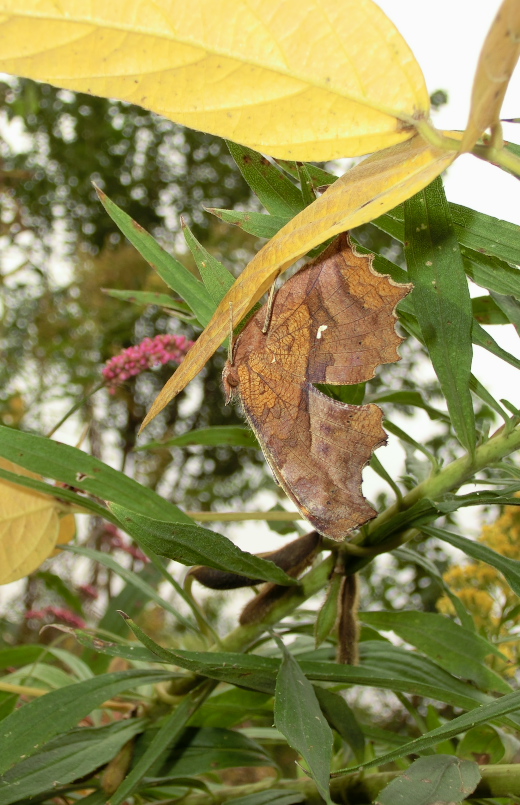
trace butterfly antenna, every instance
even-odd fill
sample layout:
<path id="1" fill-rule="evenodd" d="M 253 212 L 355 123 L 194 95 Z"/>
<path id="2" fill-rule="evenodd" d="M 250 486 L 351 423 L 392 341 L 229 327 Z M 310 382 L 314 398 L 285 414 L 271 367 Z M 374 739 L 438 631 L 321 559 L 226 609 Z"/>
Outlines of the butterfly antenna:
<path id="1" fill-rule="evenodd" d="M 266 314 L 264 324 L 262 328 L 262 333 L 267 333 L 270 323 L 272 316 L 274 301 L 276 293 L 276 280 L 271 286 L 269 292 L 266 308 Z"/>
<path id="2" fill-rule="evenodd" d="M 234 365 L 233 346 L 233 333 L 234 329 L 233 320 L 233 302 L 231 301 L 229 302 L 230 322 L 230 330 L 228 348 L 228 361 L 230 365 Z"/>

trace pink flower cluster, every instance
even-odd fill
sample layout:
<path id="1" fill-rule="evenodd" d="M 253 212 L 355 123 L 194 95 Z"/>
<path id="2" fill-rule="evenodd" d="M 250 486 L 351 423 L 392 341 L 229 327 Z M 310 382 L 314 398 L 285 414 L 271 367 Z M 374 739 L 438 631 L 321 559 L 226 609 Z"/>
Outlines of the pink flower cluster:
<path id="1" fill-rule="evenodd" d="M 85 621 L 79 616 L 70 610 L 50 605 L 38 610 L 30 610 L 25 613 L 25 619 L 32 619 L 43 620 L 49 615 L 73 627 L 84 628 L 86 625 Z"/>
<path id="2" fill-rule="evenodd" d="M 107 362 L 102 372 L 104 378 L 107 383 L 110 393 L 114 394 L 117 388 L 130 378 L 138 375 L 148 369 L 171 362 L 180 364 L 193 342 L 182 335 L 161 334 L 151 338 L 145 338 L 140 344 L 128 348 L 122 351 Z"/>

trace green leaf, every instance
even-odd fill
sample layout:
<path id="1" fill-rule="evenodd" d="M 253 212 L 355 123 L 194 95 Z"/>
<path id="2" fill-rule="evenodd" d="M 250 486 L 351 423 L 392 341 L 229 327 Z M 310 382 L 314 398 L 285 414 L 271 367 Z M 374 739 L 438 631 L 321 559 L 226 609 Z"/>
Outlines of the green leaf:
<path id="1" fill-rule="evenodd" d="M 297 177 L 300 183 L 302 197 L 305 206 L 308 206 L 316 200 L 316 195 L 314 192 L 314 184 L 309 171 L 305 163 L 296 163 L 297 171 Z"/>
<path id="2" fill-rule="evenodd" d="M 279 159 L 276 159 L 276 163 L 288 173 L 295 178 L 298 178 L 299 174 L 298 169 L 299 165 L 304 165 L 315 187 L 333 184 L 337 179 L 338 177 L 334 174 L 308 162 L 304 163 Z"/>
<path id="3" fill-rule="evenodd" d="M 181 218 L 183 233 L 187 244 L 196 263 L 204 285 L 216 307 L 234 283 L 235 279 L 232 274 L 222 263 L 203 247 L 195 237 L 186 223 Z"/>
<path id="4" fill-rule="evenodd" d="M 333 630 L 338 618 L 339 597 L 342 584 L 342 576 L 338 573 L 334 573 L 331 578 L 326 598 L 316 617 L 315 624 L 315 647 L 318 648 L 327 638 Z"/>
<path id="5" fill-rule="evenodd" d="M 520 230 L 516 224 L 487 215 L 470 208 L 450 202 L 450 208 L 459 241 L 462 245 L 478 253 L 482 253 L 497 257 L 508 262 L 516 264 L 520 262 Z"/>
<path id="6" fill-rule="evenodd" d="M 163 249 L 151 235 L 125 213 L 98 188 L 96 188 L 99 197 L 106 210 L 121 231 L 170 288 L 180 295 L 189 306 L 202 326 L 206 326 L 212 317 L 216 307 L 204 286 L 184 265 Z"/>
<path id="7" fill-rule="evenodd" d="M 140 450 L 169 447 L 180 447 L 196 445 L 219 446 L 233 446 L 255 448 L 259 449 L 259 445 L 253 433 L 249 428 L 241 426 L 216 426 L 194 430 L 163 442 L 150 442 L 135 449 Z"/>
<path id="8" fill-rule="evenodd" d="M 474 318 L 482 325 L 504 325 L 509 323 L 509 319 L 500 308 L 491 295 L 472 298 L 472 308 Z"/>
<path id="9" fill-rule="evenodd" d="M 67 731 L 105 702 L 123 691 L 171 679 L 174 674 L 160 671 L 128 670 L 106 674 L 60 688 L 28 703 L 4 719 L 1 725 L 2 751 L 0 758 L 0 773 L 5 772 L 23 756 L 29 757 L 55 736 Z"/>
<path id="10" fill-rule="evenodd" d="M 155 589 L 151 586 L 133 571 L 121 565 L 110 555 L 106 553 L 82 546 L 64 545 L 62 549 L 72 553 L 86 557 L 95 562 L 97 562 L 108 568 L 125 581 L 145 595 L 148 600 L 153 600 L 161 607 L 171 613 L 178 622 L 181 623 L 189 629 L 198 633 L 199 629 L 195 624 L 191 622 L 165 599 L 157 593 Z"/>
<path id="11" fill-rule="evenodd" d="M 220 208 L 206 208 L 206 211 L 214 215 L 224 222 L 240 227 L 246 232 L 257 237 L 269 239 L 275 236 L 280 229 L 291 219 L 291 216 L 281 216 L 271 215 L 250 211 L 245 212 L 241 211 L 218 209 Z"/>
<path id="12" fill-rule="evenodd" d="M 366 768 L 377 765 L 382 765 L 411 754 L 419 754 L 434 747 L 440 742 L 466 731 L 471 728 L 503 717 L 520 709 L 520 691 L 516 691 L 487 703 L 453 719 L 448 723 L 429 732 L 420 737 L 405 744 L 398 749 L 389 752 L 367 763 L 355 767 L 351 767 L 347 770 L 351 772 L 362 765 Z"/>
<path id="13" fill-rule="evenodd" d="M 305 795 L 297 791 L 292 792 L 287 789 L 281 789 L 271 788 L 265 791 L 261 791 L 246 796 L 233 799 L 233 805 L 294 805 L 305 801 Z"/>
<path id="14" fill-rule="evenodd" d="M 423 399 L 419 391 L 406 391 L 384 392 L 375 394 L 370 396 L 367 402 L 390 403 L 401 406 L 411 406 L 420 408 L 424 410 L 432 421 L 438 420 L 449 421 L 449 418 L 446 413 L 431 406 Z"/>
<path id="15" fill-rule="evenodd" d="M 191 320 L 193 316 L 188 305 L 166 294 L 157 292 L 135 291 L 131 291 L 115 289 L 107 289 L 103 288 L 102 290 L 106 295 L 124 301 L 140 305 L 151 305 L 168 308 L 174 310 L 179 314 L 179 318 L 185 320 Z"/>
<path id="16" fill-rule="evenodd" d="M 177 707 L 167 718 L 135 765 L 110 799 L 112 805 L 119 805 L 131 795 L 150 769 L 165 750 L 175 745 L 183 732 L 187 722 L 210 692 L 214 685 L 206 683 L 187 694 Z M 169 768 L 170 773 L 174 770 Z"/>
<path id="17" fill-rule="evenodd" d="M 54 479 L 100 498 L 132 508 L 132 510 L 168 521 L 190 523 L 191 519 L 173 504 L 163 499 L 152 490 L 143 486 L 123 473 L 113 469 L 98 459 L 76 448 L 47 438 L 6 427 L 0 425 L 0 455 L 29 470 Z"/>
<path id="18" fill-rule="evenodd" d="M 315 384 L 316 388 L 331 398 L 350 405 L 362 405 L 364 400 L 366 385 L 364 382 L 358 384 L 344 385 Z"/>
<path id="19" fill-rule="evenodd" d="M 476 628 L 472 616 L 467 611 L 459 598 L 451 590 L 445 581 L 443 576 L 435 564 L 422 554 L 417 551 L 406 547 L 402 547 L 393 552 L 394 556 L 408 563 L 411 562 L 418 564 L 431 575 L 450 599 L 462 626 L 469 631 L 475 632 Z"/>
<path id="20" fill-rule="evenodd" d="M 237 724 L 242 724 L 244 720 L 244 712 L 248 712 L 248 719 L 257 716 L 272 718 L 273 710 L 271 702 L 272 698 L 269 694 L 233 687 L 211 696 L 201 707 L 190 721 L 190 726 L 219 727 L 229 728 Z"/>
<path id="21" fill-rule="evenodd" d="M 434 613 L 415 611 L 391 612 L 360 612 L 359 617 L 362 622 L 384 631 L 391 631 L 435 661 L 441 667 L 455 675 L 472 681 L 482 689 L 508 693 L 512 688 L 497 674 L 485 665 L 484 660 L 489 654 L 500 655 L 499 651 L 483 637 L 458 625 L 450 618 Z"/>
<path id="22" fill-rule="evenodd" d="M 474 344 L 482 347 L 501 359 L 518 369 L 520 369 L 520 360 L 515 357 L 505 350 L 501 348 L 491 336 L 475 321 L 473 321 L 472 330 L 472 339 Z"/>
<path id="23" fill-rule="evenodd" d="M 276 727 L 286 738 L 290 746 L 301 754 L 322 797 L 330 805 L 329 781 L 332 758 L 333 736 L 330 728 L 321 711 L 314 688 L 308 680 L 293 656 L 283 647 L 282 661 L 276 682 L 274 713 Z"/>
<path id="24" fill-rule="evenodd" d="M 46 744 L 42 751 L 18 763 L 5 774 L 0 783 L 0 805 L 9 805 L 20 800 L 36 796 L 46 791 L 55 792 L 56 780 L 61 785 L 73 782 L 90 774 L 110 761 L 131 738 L 143 731 L 146 721 L 142 719 L 131 719 L 96 728 L 83 727 L 59 736 Z"/>
<path id="25" fill-rule="evenodd" d="M 511 295 L 518 299 L 520 295 L 520 271 L 501 260 L 463 248 L 461 252 L 463 257 L 465 273 L 476 284 L 490 291 L 506 295 Z"/>
<path id="26" fill-rule="evenodd" d="M 237 731 L 217 728 L 196 728 L 190 727 L 182 733 L 182 740 L 174 745 L 164 758 L 164 764 L 161 771 L 167 770 L 168 775 L 187 776 L 209 773 L 217 769 L 245 767 L 271 766 L 275 765 L 272 758 L 268 756 L 259 744 Z"/>
<path id="27" fill-rule="evenodd" d="M 449 207 L 455 231 L 459 242 L 464 249 L 465 254 L 471 252 L 476 255 L 481 254 L 499 258 L 503 261 L 515 264 L 520 263 L 520 230 L 516 224 L 489 216 L 471 209 L 450 202 Z M 404 242 L 404 206 L 400 205 L 389 212 L 372 221 L 373 224 L 401 242 Z"/>
<path id="28" fill-rule="evenodd" d="M 375 545 L 381 543 L 395 533 L 411 527 L 419 527 L 424 523 L 430 522 L 439 516 L 439 512 L 434 502 L 424 497 L 408 509 L 399 512 L 369 534 L 369 545 Z"/>
<path id="29" fill-rule="evenodd" d="M 265 208 L 273 215 L 288 216 L 292 217 L 304 209 L 305 205 L 300 191 L 281 170 L 260 154 L 246 147 L 233 142 L 226 141 L 230 152 L 245 180 L 258 197 Z"/>
<path id="30" fill-rule="evenodd" d="M 459 247 L 440 177 L 405 203 L 405 251 L 410 278 L 414 285 L 412 296 L 415 310 L 421 330 L 450 412 L 453 426 L 461 442 L 472 453 L 476 443 L 475 419 L 469 387 L 472 355 L 472 325 L 473 321 L 470 296 Z"/>
<path id="31" fill-rule="evenodd" d="M 298 583 L 272 562 L 242 551 L 226 537 L 199 526 L 180 523 L 175 524 L 146 517 L 132 510 L 112 503 L 111 509 L 125 530 L 139 543 L 160 555 L 189 566 L 196 565 L 203 565 L 221 570 L 231 571 L 245 576 L 272 582 L 283 585 L 293 585 Z"/>
<path id="32" fill-rule="evenodd" d="M 505 752 L 504 744 L 500 738 L 498 730 L 490 725 L 483 725 L 469 730 L 463 737 L 457 747 L 457 756 L 471 759 L 477 757 L 481 758 L 486 757 L 486 763 L 495 764 L 499 763 L 503 760 Z"/>
<path id="33" fill-rule="evenodd" d="M 423 805 L 454 805 L 463 801 L 474 791 L 481 778 L 478 764 L 472 761 L 464 760 L 448 755 L 434 755 L 429 757 L 419 758 L 401 775 L 382 790 L 377 797 L 376 805 L 409 805 L 415 805 L 419 802 Z"/>
<path id="34" fill-rule="evenodd" d="M 512 296 L 508 296 L 492 292 L 491 295 L 499 308 L 507 318 L 508 321 L 512 324 L 520 334 L 520 302 Z"/>
<path id="35" fill-rule="evenodd" d="M 323 713 L 327 719 L 329 725 L 335 729 L 343 739 L 351 748 L 359 762 L 363 762 L 365 754 L 365 740 L 363 732 L 358 722 L 354 713 L 342 696 L 327 689 L 319 686 L 314 686 L 314 690 Z"/>
<path id="36" fill-rule="evenodd" d="M 130 644 L 118 643 L 106 640 L 92 634 L 85 630 L 79 629 L 74 629 L 62 626 L 61 629 L 73 635 L 78 642 L 83 646 L 93 651 L 105 654 L 109 656 L 120 657 L 136 662 L 157 663 L 164 662 L 155 655 L 155 654 L 143 647 L 134 643 Z"/>
<path id="37" fill-rule="evenodd" d="M 483 544 L 469 540 L 444 529 L 428 526 L 422 526 L 421 530 L 429 536 L 436 537 L 463 551 L 467 555 L 479 561 L 482 561 L 494 567 L 501 572 L 517 596 L 520 595 L 520 561 L 505 557 Z"/>

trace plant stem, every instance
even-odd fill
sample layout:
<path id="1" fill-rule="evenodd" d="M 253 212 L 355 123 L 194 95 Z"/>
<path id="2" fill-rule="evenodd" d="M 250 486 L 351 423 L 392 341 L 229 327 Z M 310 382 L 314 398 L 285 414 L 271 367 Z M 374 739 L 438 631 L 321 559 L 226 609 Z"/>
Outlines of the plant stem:
<path id="1" fill-rule="evenodd" d="M 504 426 L 491 438 L 476 449 L 473 461 L 468 454 L 449 464 L 442 470 L 421 483 L 404 496 L 400 504 L 394 504 L 383 512 L 366 526 L 364 534 L 358 535 L 351 541 L 355 544 L 362 544 L 369 541 L 370 536 L 377 529 L 401 511 L 408 509 L 420 500 L 426 498 L 436 501 L 448 492 L 455 490 L 468 481 L 478 472 L 502 459 L 511 453 L 520 448 L 520 426 L 508 431 Z"/>
<path id="2" fill-rule="evenodd" d="M 212 790 L 211 794 L 203 793 L 192 793 L 179 800 L 179 805 L 218 805 L 242 797 L 274 789 L 301 794 L 307 805 L 324 805 L 322 801 L 312 780 L 278 780 L 269 778 L 259 782 L 238 786 L 224 786 Z M 399 771 L 368 774 L 356 773 L 331 780 L 331 797 L 333 801 L 355 805 L 373 801 L 386 786 L 403 773 Z M 503 765 L 488 765 L 480 767 L 482 778 L 472 795 L 472 797 L 494 798 L 520 795 L 520 764 L 505 764 Z"/>
<path id="3" fill-rule="evenodd" d="M 101 389 L 107 384 L 103 381 L 88 392 L 78 401 L 73 405 L 59 421 L 49 432 L 46 436 L 50 439 L 53 435 L 70 416 L 77 410 L 95 393 Z"/>
<path id="4" fill-rule="evenodd" d="M 516 176 L 520 176 L 520 158 L 504 147 L 498 148 L 491 144 L 478 144 L 471 150 L 474 155 L 483 160 L 494 164 L 500 167 Z"/>
<path id="5" fill-rule="evenodd" d="M 503 426 L 494 436 L 476 449 L 473 459 L 466 455 L 451 463 L 439 472 L 420 484 L 403 497 L 400 505 L 394 504 L 372 521 L 352 542 L 357 545 L 369 542 L 370 536 L 376 529 L 399 513 L 425 497 L 434 500 L 458 488 L 480 470 L 497 462 L 520 447 L 520 425 L 513 429 Z M 325 587 L 336 564 L 336 556 L 334 552 L 302 577 L 298 586 L 287 589 L 283 596 L 266 608 L 257 622 L 237 627 L 209 651 L 244 652 L 269 627 L 274 625 L 292 613 L 306 601 Z M 391 535 L 388 541 L 377 547 L 384 551 L 389 551 L 410 540 L 419 533 L 416 528 L 407 528 L 403 532 Z M 169 690 L 174 695 L 186 692 L 200 680 L 194 673 L 171 683 Z M 355 572 L 374 558 L 370 555 L 365 557 L 351 557 L 348 564 L 350 572 Z M 344 543 L 347 554 L 349 543 Z"/>

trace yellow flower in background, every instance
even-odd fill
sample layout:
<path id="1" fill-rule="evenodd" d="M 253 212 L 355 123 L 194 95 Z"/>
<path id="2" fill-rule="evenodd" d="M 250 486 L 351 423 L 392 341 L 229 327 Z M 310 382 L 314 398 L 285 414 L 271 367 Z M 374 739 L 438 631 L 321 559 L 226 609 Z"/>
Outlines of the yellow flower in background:
<path id="1" fill-rule="evenodd" d="M 476 626 L 488 636 L 497 640 L 510 637 L 512 628 L 519 623 L 518 598 L 502 575 L 493 567 L 481 561 L 471 561 L 466 564 L 452 567 L 443 576 L 450 589 L 457 595 L 469 613 L 473 616 Z M 483 526 L 479 541 L 504 556 L 513 559 L 520 559 L 520 507 L 507 506 L 494 523 Z M 515 664 L 515 668 L 501 669 L 508 674 L 513 673 L 520 658 L 520 633 L 517 641 L 500 643 L 500 650 Z M 438 610 L 445 614 L 454 614 L 454 607 L 446 594 L 437 603 Z"/>

